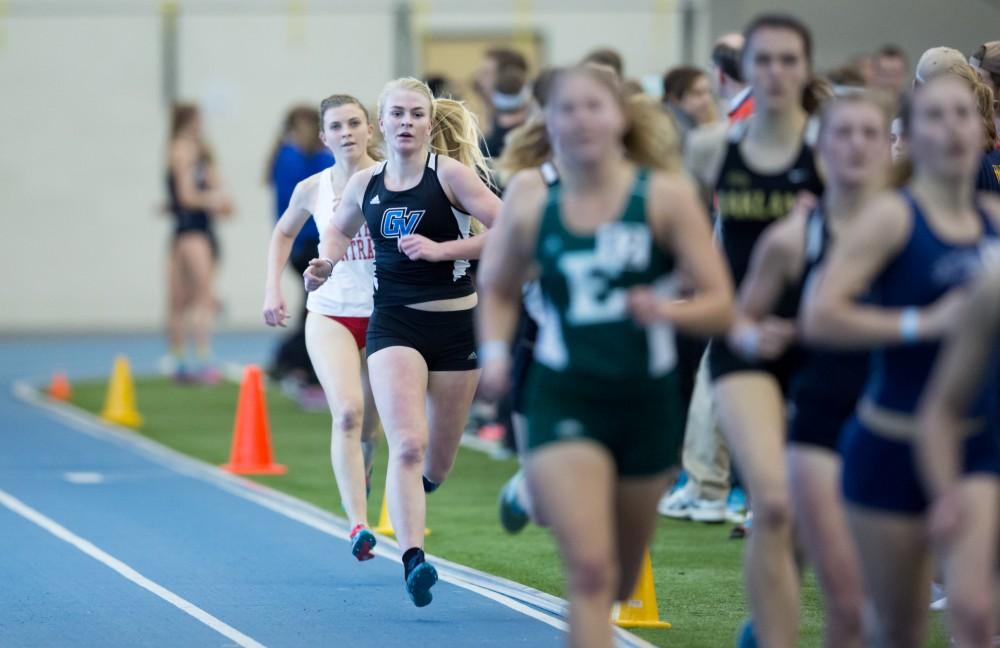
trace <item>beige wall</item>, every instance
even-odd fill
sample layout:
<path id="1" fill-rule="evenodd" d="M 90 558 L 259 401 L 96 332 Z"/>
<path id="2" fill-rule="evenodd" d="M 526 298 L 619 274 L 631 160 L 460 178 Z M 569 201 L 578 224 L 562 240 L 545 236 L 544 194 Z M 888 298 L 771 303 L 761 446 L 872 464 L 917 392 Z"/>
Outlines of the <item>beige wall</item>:
<path id="1" fill-rule="evenodd" d="M 955 47 L 967 54 L 983 42 L 1000 39 L 1000 3 L 989 0 L 832 0 L 798 0 L 781 3 L 764 0 L 707 0 L 710 19 L 710 30 L 714 35 L 733 30 L 739 31 L 753 15 L 780 6 L 805 20 L 814 30 L 815 56 L 819 69 L 826 69 L 842 64 L 856 54 L 872 50 L 885 43 L 895 43 L 905 48 L 914 64 L 922 51 L 932 46 L 945 45 Z"/>
<path id="2" fill-rule="evenodd" d="M 0 106 L 0 210 L 4 224 L 0 245 L 5 281 L 0 284 L 0 331 L 156 329 L 163 323 L 165 298 L 164 272 L 170 221 L 156 211 L 164 199 L 163 162 L 166 114 L 161 102 L 160 2 L 129 0 L 97 0 L 86 5 L 72 0 L 12 0 L 0 21 L 0 85 L 5 91 Z M 350 92 L 373 101 L 383 82 L 395 74 L 393 1 L 309 0 L 306 13 L 289 13 L 286 0 L 181 0 L 178 79 L 181 97 L 199 101 L 205 109 L 207 131 L 240 209 L 233 220 L 218 227 L 224 258 L 217 287 L 227 309 L 226 325 L 244 328 L 259 326 L 264 255 L 272 220 L 272 196 L 260 179 L 283 112 L 294 101 L 314 102 L 334 90 Z M 601 45 L 617 47 L 627 56 L 630 74 L 657 73 L 677 56 L 670 1 L 623 0 L 612 7 L 602 1 L 443 0 L 415 3 L 415 23 L 437 31 L 511 29 L 525 25 L 524 7 L 534 7 L 529 27 L 543 34 L 552 63 L 572 63 L 586 50 Z M 299 292 L 290 274 L 286 278 L 289 297 Z"/>
<path id="3" fill-rule="evenodd" d="M 0 331 L 126 329 L 155 329 L 163 322 L 165 296 L 163 271 L 170 222 L 156 211 L 164 199 L 163 150 L 167 118 L 161 101 L 160 2 L 151 0 L 9 0 L 0 19 L 0 215 L 4 227 L 0 236 Z M 371 101 L 396 68 L 394 0 L 311 0 L 297 4 L 282 0 L 181 0 L 179 86 L 181 94 L 204 104 L 210 136 L 240 209 L 235 219 L 219 226 L 224 258 L 218 288 L 228 310 L 227 326 L 258 327 L 265 247 L 272 221 L 272 199 L 260 176 L 284 109 L 294 101 L 314 102 L 333 90 L 352 92 Z M 570 63 L 598 45 L 618 48 L 626 57 L 629 76 L 658 75 L 680 57 L 679 0 L 423 0 L 412 3 L 417 28 L 436 33 L 529 29 L 543 36 L 550 64 Z M 945 43 L 967 50 L 987 38 L 1000 38 L 1000 6 L 977 0 L 838 0 L 797 0 L 790 4 L 817 29 L 817 57 L 828 65 L 887 40 L 897 41 L 915 55 L 926 45 Z M 739 27 L 767 3 L 760 0 L 694 0 L 703 19 L 693 35 L 699 56 L 705 57 L 712 34 Z M 289 6 L 306 6 L 307 13 L 288 13 Z M 290 296 L 298 291 L 290 274 L 287 278 Z"/>

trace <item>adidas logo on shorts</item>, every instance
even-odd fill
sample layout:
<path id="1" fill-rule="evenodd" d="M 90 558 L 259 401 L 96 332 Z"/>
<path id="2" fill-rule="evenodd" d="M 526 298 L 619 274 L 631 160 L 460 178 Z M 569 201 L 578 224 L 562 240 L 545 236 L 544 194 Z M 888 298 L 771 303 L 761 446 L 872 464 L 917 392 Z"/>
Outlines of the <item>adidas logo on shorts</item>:
<path id="1" fill-rule="evenodd" d="M 477 360 L 478 358 L 477 354 L 474 350 L 468 357 L 467 360 Z"/>

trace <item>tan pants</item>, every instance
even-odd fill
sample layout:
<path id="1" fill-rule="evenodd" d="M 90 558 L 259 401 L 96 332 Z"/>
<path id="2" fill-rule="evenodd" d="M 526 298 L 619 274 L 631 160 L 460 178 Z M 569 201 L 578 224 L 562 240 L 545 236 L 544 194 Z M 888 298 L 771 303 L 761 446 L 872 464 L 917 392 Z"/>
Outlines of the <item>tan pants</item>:
<path id="1" fill-rule="evenodd" d="M 727 498 L 730 490 L 730 455 L 719 425 L 708 367 L 706 352 L 702 358 L 697 371 L 695 384 L 690 403 L 685 432 L 682 456 L 682 464 L 693 490 L 694 496 L 701 499 L 716 500 Z"/>

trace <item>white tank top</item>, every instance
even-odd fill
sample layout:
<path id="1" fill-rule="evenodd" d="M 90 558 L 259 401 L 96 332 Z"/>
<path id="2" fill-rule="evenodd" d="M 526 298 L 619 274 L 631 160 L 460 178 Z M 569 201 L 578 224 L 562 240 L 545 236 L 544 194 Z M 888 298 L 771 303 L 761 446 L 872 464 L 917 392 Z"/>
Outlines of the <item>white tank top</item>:
<path id="1" fill-rule="evenodd" d="M 317 290 L 308 294 L 307 309 L 318 314 L 345 317 L 370 317 L 373 310 L 374 265 L 374 248 L 367 224 L 363 224 L 361 228 L 353 238 L 343 258 L 337 263 L 330 278 Z M 340 199 L 334 192 L 332 180 L 333 166 L 317 174 L 318 185 L 315 204 L 312 210 L 313 218 L 321 235 L 332 217 Z"/>

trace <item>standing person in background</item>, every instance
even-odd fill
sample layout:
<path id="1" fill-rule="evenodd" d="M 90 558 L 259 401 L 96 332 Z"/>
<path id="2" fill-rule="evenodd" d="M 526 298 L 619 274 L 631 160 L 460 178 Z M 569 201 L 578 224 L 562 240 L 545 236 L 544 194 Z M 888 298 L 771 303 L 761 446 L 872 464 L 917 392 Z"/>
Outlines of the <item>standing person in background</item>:
<path id="1" fill-rule="evenodd" d="M 276 219 L 280 219 L 287 209 L 294 190 L 298 183 L 331 166 L 334 162 L 333 156 L 320 140 L 320 128 L 315 109 L 307 106 L 296 106 L 289 110 L 284 120 L 281 132 L 268 162 L 265 179 L 274 189 Z M 295 321 L 295 327 L 280 344 L 276 350 L 270 373 L 275 378 L 294 377 L 297 399 L 302 406 L 312 409 L 325 406 L 325 400 L 306 348 L 305 334 L 306 306 L 304 298 L 301 314 Z M 311 259 L 316 257 L 320 235 L 315 224 L 310 218 L 304 224 L 294 242 L 291 252 L 291 265 L 300 276 Z"/>
<path id="2" fill-rule="evenodd" d="M 742 33 L 726 33 L 717 40 L 711 52 L 711 79 L 715 93 L 724 104 L 726 118 L 730 123 L 747 119 L 754 111 L 754 99 L 748 84 L 744 81 L 741 65 L 742 50 L 745 42 Z"/>
<path id="3" fill-rule="evenodd" d="M 613 72 L 620 81 L 624 81 L 624 61 L 622 56 L 617 50 L 610 48 L 600 48 L 590 52 L 582 59 L 581 63 L 601 66 L 608 69 Z"/>
<path id="4" fill-rule="evenodd" d="M 706 343 L 701 339 L 678 334 L 679 371 L 682 395 L 689 406 L 684 419 L 685 425 L 682 458 L 682 466 L 687 480 L 665 495 L 658 507 L 659 513 L 669 518 L 721 524 L 728 519 L 742 524 L 744 506 L 740 497 L 734 497 L 733 511 L 726 511 L 731 491 L 731 459 L 729 449 L 720 429 L 705 353 Z M 741 60 L 745 39 L 741 33 L 726 33 L 718 39 L 712 48 L 710 78 L 726 118 L 714 124 L 697 128 L 693 132 L 696 138 L 722 137 L 731 124 L 748 119 L 754 113 L 754 97 L 748 84 L 744 82 Z M 702 196 L 711 213 L 715 211 L 715 198 L 712 185 L 701 183 Z"/>
<path id="5" fill-rule="evenodd" d="M 687 66 L 680 66 L 671 69 L 664 77 L 662 101 L 683 141 L 690 130 L 695 127 L 712 123 L 716 121 L 715 105 L 710 80 L 705 72 L 695 67 Z"/>
<path id="6" fill-rule="evenodd" d="M 498 79 L 503 71 L 512 69 L 517 70 L 527 77 L 528 71 L 528 64 L 526 58 L 520 53 L 510 48 L 498 47 L 487 51 L 473 80 L 473 89 L 482 104 L 482 112 L 480 116 L 480 122 L 484 137 L 488 137 L 494 129 L 497 115 L 493 102 L 493 96 L 496 91 Z"/>
<path id="7" fill-rule="evenodd" d="M 232 215 L 233 204 L 218 175 L 213 155 L 203 135 L 200 109 L 192 104 L 178 104 L 173 107 L 167 165 L 167 185 L 169 197 L 169 210 L 175 221 L 168 271 L 168 335 L 174 375 L 179 382 L 199 382 L 213 384 L 219 380 L 220 375 L 212 360 L 211 338 L 217 306 L 214 285 L 219 249 L 213 225 L 215 218 Z M 188 356 L 186 345 L 189 337 L 194 339 L 195 357 Z"/>
<path id="8" fill-rule="evenodd" d="M 492 132 L 481 141 L 480 147 L 484 155 L 489 158 L 499 158 L 502 154 L 508 133 L 526 122 L 532 111 L 532 90 L 526 71 L 515 66 L 508 66 L 499 71 L 494 91 L 491 98 L 495 116 Z"/>
<path id="9" fill-rule="evenodd" d="M 368 528 L 367 500 L 379 424 L 364 356 L 365 338 L 373 307 L 374 249 L 368 228 L 364 225 L 351 241 L 351 245 L 332 277 L 322 288 L 308 295 L 305 323 L 305 340 L 310 360 L 320 381 L 332 417 L 331 460 L 341 500 L 351 526 L 352 553 L 360 562 L 372 558 L 376 539 Z M 332 216 L 349 179 L 356 172 L 373 166 L 381 156 L 373 140 L 374 133 L 365 107 L 355 98 L 348 95 L 332 95 L 321 102 L 319 111 L 322 127 L 320 138 L 340 162 L 296 184 L 287 209 L 275 227 L 269 248 L 263 319 L 270 326 L 283 326 L 288 314 L 281 288 L 281 275 L 298 234 L 309 219 L 316 221 L 316 227 L 325 228 Z"/>
<path id="10" fill-rule="evenodd" d="M 899 46 L 891 44 L 885 44 L 874 55 L 873 63 L 872 86 L 884 92 L 893 99 L 898 101 L 905 89 L 908 76 L 908 61 L 905 53 Z"/>

